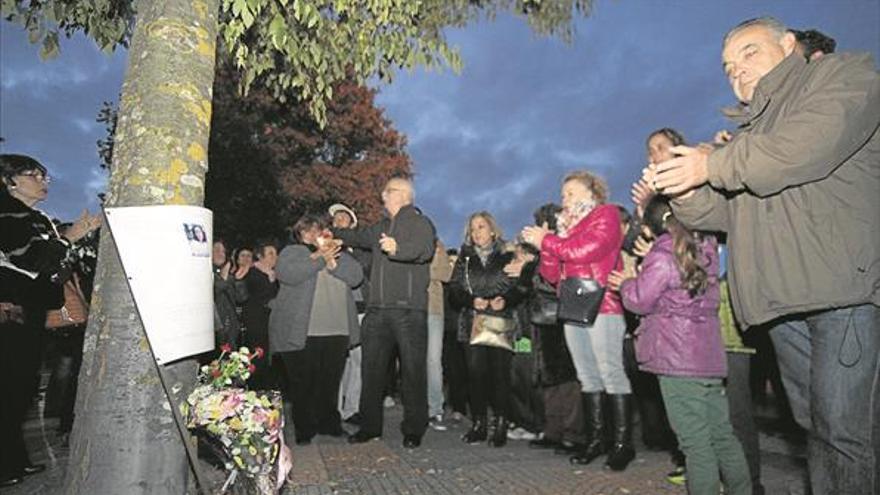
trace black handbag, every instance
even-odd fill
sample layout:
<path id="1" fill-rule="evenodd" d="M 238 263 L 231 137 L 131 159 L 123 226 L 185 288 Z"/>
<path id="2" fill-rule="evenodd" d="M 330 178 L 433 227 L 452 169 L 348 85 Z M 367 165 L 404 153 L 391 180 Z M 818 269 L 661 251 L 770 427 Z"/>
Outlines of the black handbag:
<path id="1" fill-rule="evenodd" d="M 559 286 L 559 300 L 558 319 L 564 321 L 592 325 L 598 316 L 600 308 L 606 289 L 593 278 L 565 278 Z"/>
<path id="2" fill-rule="evenodd" d="M 542 280 L 538 274 L 535 277 L 534 289 L 528 306 L 530 322 L 535 325 L 555 325 L 558 321 L 557 317 L 558 313 L 559 300 L 554 288 Z"/>

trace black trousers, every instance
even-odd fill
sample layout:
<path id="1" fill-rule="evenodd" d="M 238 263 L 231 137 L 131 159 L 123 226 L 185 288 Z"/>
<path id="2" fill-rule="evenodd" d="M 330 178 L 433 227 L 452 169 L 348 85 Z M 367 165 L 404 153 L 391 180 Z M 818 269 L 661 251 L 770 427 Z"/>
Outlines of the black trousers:
<path id="1" fill-rule="evenodd" d="M 566 441 L 578 444 L 584 444 L 586 440 L 580 384 L 577 380 L 561 383 L 561 384 L 546 386 L 542 388 L 545 412 L 545 422 L 543 431 L 545 438 L 559 442 Z"/>
<path id="2" fill-rule="evenodd" d="M 46 416 L 56 415 L 60 418 L 59 433 L 71 432 L 74 420 L 74 409 L 76 397 L 79 373 L 83 358 L 83 347 L 85 326 L 73 326 L 52 331 L 46 335 L 49 346 L 53 347 L 54 361 L 45 360 L 53 363 L 46 399 Z"/>
<path id="3" fill-rule="evenodd" d="M 243 314 L 246 331 L 244 335 L 244 344 L 253 352 L 258 346 L 265 351 L 264 358 L 254 360 L 255 370 L 247 382 L 251 389 L 268 389 L 274 386 L 270 369 L 268 356 L 270 355 L 268 332 L 269 308 L 258 307 L 246 307 Z"/>
<path id="4" fill-rule="evenodd" d="M 485 417 L 487 413 L 487 406 L 491 405 L 494 415 L 498 416 L 507 417 L 509 412 L 509 403 L 511 399 L 511 364 L 513 353 L 504 349 L 481 345 L 469 345 L 467 350 L 468 356 L 468 372 L 470 388 L 470 399 L 471 413 L 473 417 Z"/>
<path id="5" fill-rule="evenodd" d="M 516 353 L 512 356 L 511 365 L 511 382 L 508 419 L 520 427 L 532 432 L 541 432 L 545 422 L 545 411 L 542 390 L 536 386 L 534 378 L 534 355 L 530 353 Z"/>
<path id="6" fill-rule="evenodd" d="M 445 331 L 442 357 L 444 378 L 447 386 L 447 401 L 453 411 L 466 415 L 468 411 L 468 368 L 465 348 L 467 344 L 459 342 L 455 331 Z"/>
<path id="7" fill-rule="evenodd" d="M 41 363 L 43 335 L 42 325 L 24 324 L 8 322 L 0 324 L 0 391 L 4 395 L 0 401 L 0 480 L 19 475 L 30 462 L 23 436 L 22 427 L 27 413 L 38 387 L 38 371 Z M 31 318 L 42 323 L 45 319 L 45 311 L 42 318 Z"/>
<path id="8" fill-rule="evenodd" d="M 641 422 L 642 439 L 645 444 L 655 448 L 677 449 L 677 441 L 669 423 L 662 397 L 660 393 L 659 383 L 656 375 L 637 370 L 629 376 L 638 409 Z"/>
<path id="9" fill-rule="evenodd" d="M 346 358 L 349 340 L 349 336 L 328 336 L 326 337 L 307 337 L 305 348 L 299 351 L 280 352 L 275 354 L 275 358 L 280 358 L 284 371 L 284 389 L 286 398 L 292 405 L 293 421 L 296 441 L 308 441 L 317 433 L 330 432 L 341 428 L 341 419 L 337 408 L 338 392 Z"/>
<path id="10" fill-rule="evenodd" d="M 383 398 L 388 375 L 387 370 L 396 345 L 399 353 L 401 380 L 401 396 L 404 409 L 404 418 L 400 428 L 404 435 L 423 436 L 428 420 L 426 366 L 427 354 L 427 315 L 425 311 L 400 309 L 369 308 L 363 322 L 362 339 L 362 391 L 360 405 L 360 412 L 362 416 L 361 432 L 368 435 L 381 435 L 383 430 Z"/>

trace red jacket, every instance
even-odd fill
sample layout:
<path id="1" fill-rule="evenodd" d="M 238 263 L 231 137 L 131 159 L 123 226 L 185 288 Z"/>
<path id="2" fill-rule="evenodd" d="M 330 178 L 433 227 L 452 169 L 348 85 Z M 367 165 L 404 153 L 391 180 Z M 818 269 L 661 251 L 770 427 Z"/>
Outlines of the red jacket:
<path id="1" fill-rule="evenodd" d="M 622 269 L 622 261 L 619 255 L 623 240 L 619 212 L 615 205 L 603 204 L 596 207 L 583 219 L 569 231 L 568 236 L 564 238 L 553 234 L 547 234 L 542 242 L 540 274 L 549 282 L 556 285 L 563 279 L 571 277 L 592 278 L 604 286 L 607 282 L 608 274 L 615 269 Z M 600 308 L 600 314 L 622 314 L 623 310 L 618 292 L 607 290 Z"/>

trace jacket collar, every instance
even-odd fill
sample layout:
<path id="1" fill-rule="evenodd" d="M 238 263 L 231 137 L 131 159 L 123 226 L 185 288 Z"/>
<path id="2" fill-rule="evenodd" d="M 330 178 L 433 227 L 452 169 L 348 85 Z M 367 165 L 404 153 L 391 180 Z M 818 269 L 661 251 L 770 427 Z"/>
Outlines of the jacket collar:
<path id="1" fill-rule="evenodd" d="M 0 192 L 0 211 L 7 213 L 17 213 L 28 212 L 34 209 L 24 204 L 24 203 L 7 192 L 5 191 Z"/>
<path id="2" fill-rule="evenodd" d="M 722 109 L 724 115 L 742 126 L 747 124 L 759 116 L 766 108 L 770 102 L 773 94 L 778 92 L 794 71 L 798 70 L 806 65 L 805 58 L 793 52 L 762 78 L 756 87 L 751 101 L 748 105 L 742 104 Z"/>
<path id="3" fill-rule="evenodd" d="M 409 204 L 402 206 L 395 217 L 400 217 L 409 213 L 407 212 L 411 211 L 417 214 L 421 214 L 420 210 L 412 204 Z M 389 212 L 383 209 L 384 214 L 386 218 L 390 219 L 392 218 Z"/>
<path id="4" fill-rule="evenodd" d="M 502 240 L 495 239 L 491 245 L 492 249 L 490 256 L 490 258 L 495 255 L 504 252 L 505 242 Z M 477 256 L 477 251 L 475 246 L 471 244 L 462 244 L 462 245 L 459 251 L 460 255 L 471 256 Z"/>

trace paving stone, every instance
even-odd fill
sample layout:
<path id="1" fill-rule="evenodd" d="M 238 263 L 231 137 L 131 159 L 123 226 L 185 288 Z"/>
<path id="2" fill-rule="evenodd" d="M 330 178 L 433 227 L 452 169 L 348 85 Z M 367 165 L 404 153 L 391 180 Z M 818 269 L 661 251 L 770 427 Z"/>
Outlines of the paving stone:
<path id="1" fill-rule="evenodd" d="M 398 428 L 402 415 L 401 406 L 385 409 L 385 433 L 382 439 L 350 446 L 344 438 L 318 436 L 307 446 L 291 445 L 294 456 L 294 468 L 283 495 L 520 495 L 667 495 L 685 495 L 686 489 L 665 482 L 665 475 L 672 467 L 667 453 L 638 450 L 636 458 L 625 472 L 613 472 L 604 468 L 602 457 L 587 466 L 571 466 L 567 458 L 543 449 L 530 449 L 525 441 L 511 441 L 504 448 L 493 448 L 485 444 L 467 445 L 459 441 L 468 424 L 453 425 L 446 433 L 428 430 L 419 449 L 404 449 Z M 37 495 L 57 493 L 69 455 L 56 434 L 57 420 L 41 421 L 35 413 L 26 424 L 26 436 L 34 462 L 47 462 L 47 473 L 27 478 L 21 485 L 3 491 L 3 495 Z M 791 442 L 787 438 L 762 434 L 762 480 L 768 494 L 806 494 L 806 468 L 803 443 Z M 220 487 L 225 474 L 205 464 L 204 468 L 212 486 Z M 293 440 L 287 430 L 286 439 Z"/>

